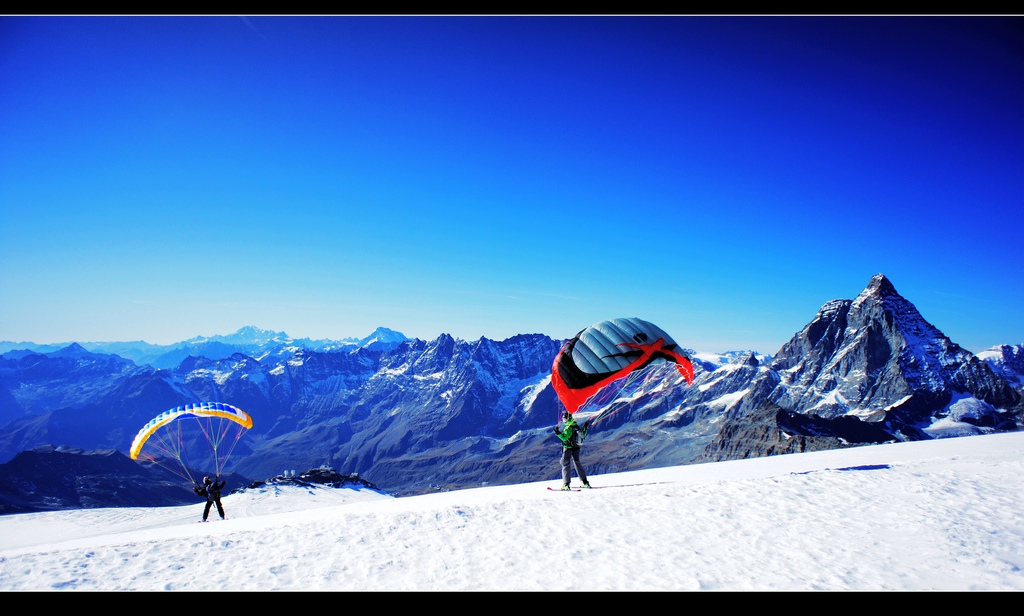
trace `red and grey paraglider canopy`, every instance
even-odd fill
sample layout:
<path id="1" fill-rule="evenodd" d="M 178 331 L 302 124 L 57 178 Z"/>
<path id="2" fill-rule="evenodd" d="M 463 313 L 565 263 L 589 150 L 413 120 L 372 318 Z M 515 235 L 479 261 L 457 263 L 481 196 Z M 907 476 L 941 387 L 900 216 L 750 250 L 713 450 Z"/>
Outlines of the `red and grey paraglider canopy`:
<path id="1" fill-rule="evenodd" d="M 653 363 L 672 362 L 690 385 L 694 379 L 694 370 L 690 359 L 680 351 L 675 341 L 656 325 L 634 317 L 603 321 L 585 329 L 563 345 L 552 364 L 552 383 L 559 398 L 570 413 L 576 412 L 605 387 Z"/>

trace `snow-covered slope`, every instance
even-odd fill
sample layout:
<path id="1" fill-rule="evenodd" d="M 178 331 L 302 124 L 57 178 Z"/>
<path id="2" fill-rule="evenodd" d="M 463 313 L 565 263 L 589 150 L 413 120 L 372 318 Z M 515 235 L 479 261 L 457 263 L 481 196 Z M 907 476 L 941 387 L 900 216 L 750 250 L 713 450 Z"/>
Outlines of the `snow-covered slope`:
<path id="1" fill-rule="evenodd" d="M 203 505 L 157 509 L 104 509 L 0 516 L 0 590 L 535 590 L 548 591 L 669 590 L 1024 590 L 1024 527 L 1018 522 L 1024 509 L 1024 432 L 893 444 L 592 476 L 593 490 L 577 492 L 547 491 L 557 481 L 474 489 L 403 498 L 348 491 L 313 493 L 285 489 L 225 496 L 228 520 L 197 524 Z"/>

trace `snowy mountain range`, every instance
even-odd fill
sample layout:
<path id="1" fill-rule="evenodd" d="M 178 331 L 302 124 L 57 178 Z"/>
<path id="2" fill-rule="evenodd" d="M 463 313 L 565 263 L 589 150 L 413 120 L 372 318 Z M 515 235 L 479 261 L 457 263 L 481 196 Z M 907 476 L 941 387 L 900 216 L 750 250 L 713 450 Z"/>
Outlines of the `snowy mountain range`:
<path id="1" fill-rule="evenodd" d="M 116 355 L 139 364 L 146 364 L 159 368 L 173 369 L 188 356 L 224 359 L 238 352 L 261 360 L 270 354 L 284 354 L 301 349 L 324 352 L 333 351 L 351 351 L 361 348 L 369 348 L 377 350 L 390 350 L 408 338 L 399 332 L 382 327 L 363 338 L 326 339 L 316 340 L 305 338 L 295 339 L 282 332 L 267 330 L 252 326 L 246 326 L 229 335 L 199 336 L 181 342 L 168 345 L 157 345 L 141 341 L 127 342 L 91 342 L 41 345 L 33 343 L 0 341 L 0 354 L 12 351 L 44 353 L 62 352 L 69 346 L 96 353 Z"/>
<path id="2" fill-rule="evenodd" d="M 557 442 L 551 432 L 560 408 L 550 383 L 551 361 L 564 341 L 527 333 L 504 340 L 461 341 L 445 334 L 432 341 L 414 340 L 382 327 L 366 338 L 341 341 L 297 341 L 282 333 L 245 327 L 232 335 L 197 338 L 156 350 L 141 343 L 71 344 L 58 349 L 11 348 L 0 355 L 0 466 L 0 495 L 37 490 L 40 486 L 5 487 L 15 457 L 45 446 L 60 445 L 60 451 L 126 451 L 135 431 L 163 410 L 198 401 L 227 401 L 250 412 L 255 424 L 234 452 L 232 470 L 251 481 L 276 476 L 284 469 L 328 466 L 363 477 L 395 496 L 557 478 Z M 953 343 L 929 322 L 879 273 L 856 299 L 828 301 L 811 321 L 772 357 L 745 350 L 716 356 L 693 352 L 696 378 L 690 387 L 670 372 L 636 392 L 622 410 L 595 426 L 587 440 L 584 459 L 590 473 L 605 473 L 888 442 L 940 438 L 1016 430 L 1024 423 L 1022 346 L 1000 346 L 976 356 Z"/>

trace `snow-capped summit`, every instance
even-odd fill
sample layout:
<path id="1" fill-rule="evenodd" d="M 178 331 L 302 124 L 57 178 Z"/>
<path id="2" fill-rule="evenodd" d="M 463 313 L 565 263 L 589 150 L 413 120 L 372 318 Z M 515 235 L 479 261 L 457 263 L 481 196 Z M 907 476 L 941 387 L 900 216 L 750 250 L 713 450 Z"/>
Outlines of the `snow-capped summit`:
<path id="1" fill-rule="evenodd" d="M 378 327 L 368 336 L 358 341 L 359 348 L 367 348 L 377 350 L 390 350 L 409 339 L 402 333 L 383 327 Z"/>
<path id="2" fill-rule="evenodd" d="M 745 402 L 745 410 L 768 402 L 819 426 L 820 433 L 841 432 L 834 422 L 856 419 L 883 429 L 894 441 L 986 432 L 1003 425 L 1011 425 L 1020 411 L 1021 396 L 976 356 L 957 345 L 921 316 L 915 306 L 900 295 L 885 275 L 876 274 L 856 299 L 827 301 L 815 318 L 774 356 L 770 373 L 751 389 L 766 392 Z"/>
<path id="3" fill-rule="evenodd" d="M 232 334 L 224 335 L 216 335 L 208 337 L 197 337 L 186 341 L 191 343 L 218 342 L 227 344 L 247 346 L 251 345 L 262 346 L 272 342 L 280 344 L 290 343 L 293 339 L 284 332 L 277 332 L 260 328 L 252 325 L 242 327 Z"/>

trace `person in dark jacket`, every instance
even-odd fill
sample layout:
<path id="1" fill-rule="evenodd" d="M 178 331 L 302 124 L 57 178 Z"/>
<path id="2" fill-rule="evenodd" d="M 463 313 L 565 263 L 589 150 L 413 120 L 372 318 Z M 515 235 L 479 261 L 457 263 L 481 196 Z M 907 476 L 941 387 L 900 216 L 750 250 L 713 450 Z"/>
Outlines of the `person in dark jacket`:
<path id="1" fill-rule="evenodd" d="M 208 477 L 204 477 L 202 486 L 197 486 L 193 489 L 198 496 L 206 496 L 207 500 L 203 516 L 203 522 L 208 521 L 208 517 L 212 506 L 216 504 L 217 509 L 221 519 L 225 520 L 225 513 L 221 501 L 221 491 L 226 483 L 224 480 L 214 482 Z"/>
<path id="2" fill-rule="evenodd" d="M 564 426 L 561 430 L 557 424 L 554 428 L 554 432 L 562 442 L 563 448 L 561 460 L 562 474 L 562 490 L 569 490 L 571 474 L 571 465 L 575 467 L 583 488 L 591 488 L 580 460 L 580 449 L 589 429 L 590 423 L 589 419 L 581 428 L 571 413 L 567 411 L 563 414 Z"/>

